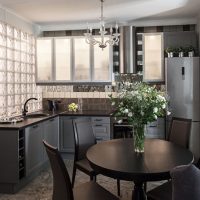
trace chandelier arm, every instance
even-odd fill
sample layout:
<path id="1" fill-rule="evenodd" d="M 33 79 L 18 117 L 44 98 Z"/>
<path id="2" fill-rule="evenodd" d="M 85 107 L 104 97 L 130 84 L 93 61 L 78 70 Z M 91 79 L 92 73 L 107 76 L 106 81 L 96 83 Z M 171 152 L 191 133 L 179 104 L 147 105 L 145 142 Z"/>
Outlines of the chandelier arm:
<path id="1" fill-rule="evenodd" d="M 94 45 L 99 44 L 99 47 L 103 49 L 104 48 L 108 45 L 107 44 L 111 45 L 118 44 L 119 40 L 120 33 L 119 35 L 118 30 L 118 26 L 116 23 L 115 30 L 116 28 L 116 33 L 113 33 L 111 29 L 112 27 L 109 29 L 111 30 L 109 35 L 106 35 L 107 33 L 106 28 L 105 30 L 105 25 L 103 13 L 104 9 L 103 6 L 104 0 L 100 0 L 101 4 L 101 8 L 100 25 L 100 29 L 99 33 L 101 38 L 100 39 L 100 40 L 95 39 L 95 38 L 92 34 L 92 29 L 91 27 L 87 29 L 87 33 L 83 34 L 85 35 L 85 39 L 87 44 Z M 108 36 L 108 39 L 106 41 L 107 36 Z"/>

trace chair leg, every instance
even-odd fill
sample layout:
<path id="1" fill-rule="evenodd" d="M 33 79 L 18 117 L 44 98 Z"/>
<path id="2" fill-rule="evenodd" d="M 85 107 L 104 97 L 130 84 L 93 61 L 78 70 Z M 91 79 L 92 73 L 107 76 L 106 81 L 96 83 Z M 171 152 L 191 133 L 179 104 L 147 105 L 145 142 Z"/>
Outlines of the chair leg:
<path id="1" fill-rule="evenodd" d="M 147 188 L 147 182 L 144 182 L 144 190 L 146 194 Z"/>
<path id="2" fill-rule="evenodd" d="M 117 179 L 117 193 L 119 197 L 120 195 L 120 181 L 121 180 Z"/>
<path id="3" fill-rule="evenodd" d="M 75 163 L 73 167 L 72 180 L 72 189 L 74 186 L 75 179 L 76 173 L 76 167 Z"/>
<path id="4" fill-rule="evenodd" d="M 90 181 L 92 181 L 96 182 L 96 175 L 90 175 Z"/>

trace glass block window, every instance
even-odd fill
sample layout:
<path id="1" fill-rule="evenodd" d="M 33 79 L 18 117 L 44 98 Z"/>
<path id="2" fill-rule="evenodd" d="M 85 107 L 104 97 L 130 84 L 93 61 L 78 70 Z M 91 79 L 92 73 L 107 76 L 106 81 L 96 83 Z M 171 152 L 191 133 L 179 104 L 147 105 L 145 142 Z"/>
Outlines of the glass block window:
<path id="1" fill-rule="evenodd" d="M 21 115 L 23 105 L 28 98 L 33 97 L 39 98 L 38 100 L 29 102 L 28 107 L 28 111 L 31 112 L 36 111 L 42 109 L 42 91 L 40 87 L 35 85 L 35 40 L 34 36 L 20 30 L 3 22 L 0 22 L 0 116 L 14 116 Z"/>

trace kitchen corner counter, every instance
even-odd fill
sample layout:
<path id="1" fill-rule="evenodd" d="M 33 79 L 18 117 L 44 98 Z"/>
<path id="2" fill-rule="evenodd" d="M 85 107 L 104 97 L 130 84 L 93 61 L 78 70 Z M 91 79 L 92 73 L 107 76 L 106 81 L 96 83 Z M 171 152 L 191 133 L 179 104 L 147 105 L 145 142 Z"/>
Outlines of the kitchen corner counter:
<path id="1" fill-rule="evenodd" d="M 48 116 L 35 118 L 27 118 L 23 120 L 25 121 L 15 123 L 7 124 L 0 124 L 0 129 L 12 129 L 16 130 L 24 128 L 28 126 L 33 125 L 40 122 L 53 118 L 57 116 L 105 116 L 110 117 L 112 113 L 112 111 L 100 110 L 85 110 L 76 112 L 62 111 L 58 111 L 54 112 L 44 111 L 42 112 L 49 114 Z"/>
<path id="2" fill-rule="evenodd" d="M 82 110 L 84 111 L 72 112 L 67 111 L 60 113 L 60 116 L 106 116 L 104 117 L 108 116 L 107 117 L 111 116 L 112 112 L 113 111 L 108 110 L 110 111 L 106 110 Z"/>

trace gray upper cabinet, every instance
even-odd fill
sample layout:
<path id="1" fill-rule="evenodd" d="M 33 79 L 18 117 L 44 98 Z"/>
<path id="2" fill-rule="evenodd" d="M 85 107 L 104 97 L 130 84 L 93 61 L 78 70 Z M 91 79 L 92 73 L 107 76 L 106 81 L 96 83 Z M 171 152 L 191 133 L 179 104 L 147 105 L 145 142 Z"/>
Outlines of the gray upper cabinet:
<path id="1" fill-rule="evenodd" d="M 27 177 L 29 175 L 41 166 L 44 162 L 44 152 L 42 140 L 43 140 L 43 128 L 42 123 L 38 123 L 25 129 L 25 143 L 26 151 L 25 149 L 26 157 L 26 173 Z"/>

